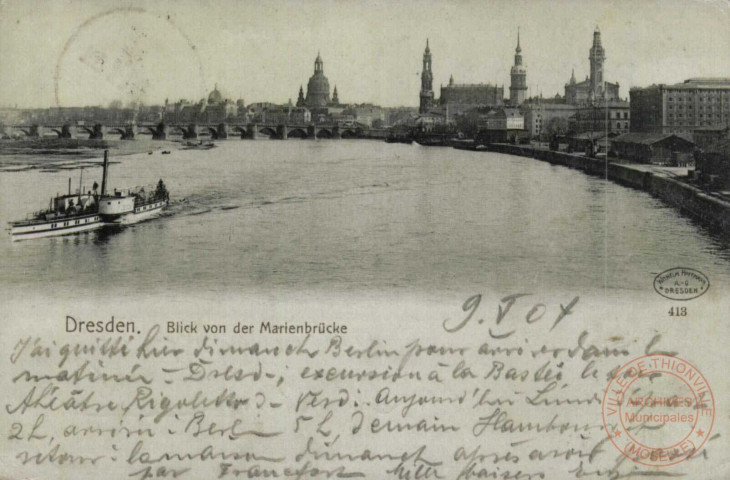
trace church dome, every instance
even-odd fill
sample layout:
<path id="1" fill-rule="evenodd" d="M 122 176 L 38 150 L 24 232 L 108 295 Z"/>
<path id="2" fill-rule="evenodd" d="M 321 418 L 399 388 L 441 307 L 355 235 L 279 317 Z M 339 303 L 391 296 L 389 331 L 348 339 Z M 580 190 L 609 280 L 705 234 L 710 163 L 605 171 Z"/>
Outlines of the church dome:
<path id="1" fill-rule="evenodd" d="M 308 107 L 326 107 L 330 102 L 330 89 L 329 82 L 323 71 L 323 62 L 319 54 L 318 55 L 315 64 L 314 74 L 310 78 L 308 82 L 307 93 L 305 102 Z"/>
<path id="2" fill-rule="evenodd" d="M 311 106 L 318 106 L 325 107 L 329 102 L 329 83 L 327 78 L 322 74 L 315 74 L 309 79 L 307 91 L 307 103 Z"/>
<path id="3" fill-rule="evenodd" d="M 221 103 L 224 101 L 220 92 L 217 88 L 217 84 L 216 84 L 213 91 L 211 91 L 208 97 L 208 103 L 211 104 L 216 104 Z"/>

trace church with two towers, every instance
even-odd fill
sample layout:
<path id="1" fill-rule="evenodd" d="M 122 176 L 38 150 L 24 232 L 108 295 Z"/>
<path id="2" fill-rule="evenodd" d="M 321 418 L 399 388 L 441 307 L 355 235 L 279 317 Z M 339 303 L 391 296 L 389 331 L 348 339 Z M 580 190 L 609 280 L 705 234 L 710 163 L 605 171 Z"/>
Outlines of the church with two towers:
<path id="1" fill-rule="evenodd" d="M 421 75 L 421 88 L 419 96 L 419 114 L 425 114 L 438 107 L 449 115 L 458 114 L 470 109 L 478 107 L 498 107 L 505 106 L 504 87 L 486 83 L 472 84 L 456 84 L 452 75 L 447 86 L 441 86 L 439 102 L 434 99 L 432 61 L 432 56 L 428 39 L 423 56 L 423 65 Z M 527 86 L 526 79 L 527 71 L 522 59 L 519 32 L 513 65 L 510 74 L 511 80 L 509 89 L 510 93 L 508 105 L 514 107 L 521 105 L 526 100 Z"/>

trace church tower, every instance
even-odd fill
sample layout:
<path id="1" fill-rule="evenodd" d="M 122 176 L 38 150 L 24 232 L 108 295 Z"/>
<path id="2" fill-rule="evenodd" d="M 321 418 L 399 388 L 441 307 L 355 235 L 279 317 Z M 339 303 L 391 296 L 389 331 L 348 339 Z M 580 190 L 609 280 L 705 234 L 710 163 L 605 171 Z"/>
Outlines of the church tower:
<path id="1" fill-rule="evenodd" d="M 519 106 L 524 102 L 527 90 L 526 77 L 526 69 L 522 62 L 519 28 L 514 60 L 514 64 L 511 68 L 510 101 L 511 106 Z"/>
<path id="2" fill-rule="evenodd" d="M 297 103 L 296 104 L 297 107 L 303 107 L 305 104 L 305 100 L 302 86 L 300 84 L 300 89 L 298 95 Z"/>
<path id="3" fill-rule="evenodd" d="M 603 84 L 604 80 L 603 71 L 603 64 L 605 60 L 605 52 L 601 44 L 601 34 L 597 25 L 593 37 L 593 44 L 589 52 L 590 68 L 590 91 L 589 93 L 594 100 L 603 97 Z"/>
<path id="4" fill-rule="evenodd" d="M 434 97 L 433 86 L 432 61 L 428 38 L 427 43 L 423 58 L 423 66 L 421 76 L 421 83 L 420 100 L 419 113 L 426 113 L 433 107 Z"/>
<path id="5" fill-rule="evenodd" d="M 330 102 L 330 96 L 329 83 L 327 78 L 324 73 L 323 61 L 318 51 L 318 54 L 314 64 L 314 73 L 309 80 L 306 96 L 304 102 L 307 107 L 312 108 L 325 108 Z"/>
<path id="6" fill-rule="evenodd" d="M 338 93 L 337 86 L 335 85 L 333 93 L 332 102 L 334 104 L 339 105 L 339 98 Z"/>

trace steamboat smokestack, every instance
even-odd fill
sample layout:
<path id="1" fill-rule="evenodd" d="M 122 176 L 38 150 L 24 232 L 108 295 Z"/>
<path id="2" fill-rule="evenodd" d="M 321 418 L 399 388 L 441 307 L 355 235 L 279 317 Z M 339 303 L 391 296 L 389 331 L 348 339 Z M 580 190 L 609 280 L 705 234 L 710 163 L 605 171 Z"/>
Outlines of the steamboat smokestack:
<path id="1" fill-rule="evenodd" d="M 103 173 L 101 189 L 101 196 L 104 196 L 106 193 L 107 180 L 108 168 L 108 150 L 105 150 L 104 153 L 103 169 Z"/>

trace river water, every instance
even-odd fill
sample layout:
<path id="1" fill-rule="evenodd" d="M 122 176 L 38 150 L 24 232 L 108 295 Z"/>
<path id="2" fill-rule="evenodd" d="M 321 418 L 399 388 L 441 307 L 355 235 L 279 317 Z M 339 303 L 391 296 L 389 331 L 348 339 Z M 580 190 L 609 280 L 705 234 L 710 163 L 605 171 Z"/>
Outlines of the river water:
<path id="1" fill-rule="evenodd" d="M 227 141 L 212 150 L 114 156 L 109 183 L 117 188 L 152 183 L 163 177 L 174 203 L 161 218 L 113 232 L 101 232 L 12 243 L 7 235 L 0 243 L 0 293 L 13 298 L 28 292 L 63 298 L 99 297 L 114 292 L 114 296 L 173 295 L 212 292 L 412 292 L 535 291 L 651 291 L 654 275 L 677 265 L 701 270 L 716 285 L 726 288 L 730 279 L 730 251 L 727 243 L 649 195 L 571 170 L 530 159 L 499 154 L 353 140 Z M 0 172 L 0 220 L 4 224 L 45 206 L 53 194 L 66 191 L 69 174 L 77 187 L 78 171 L 42 171 Z M 84 185 L 100 180 L 101 168 L 84 169 Z"/>

